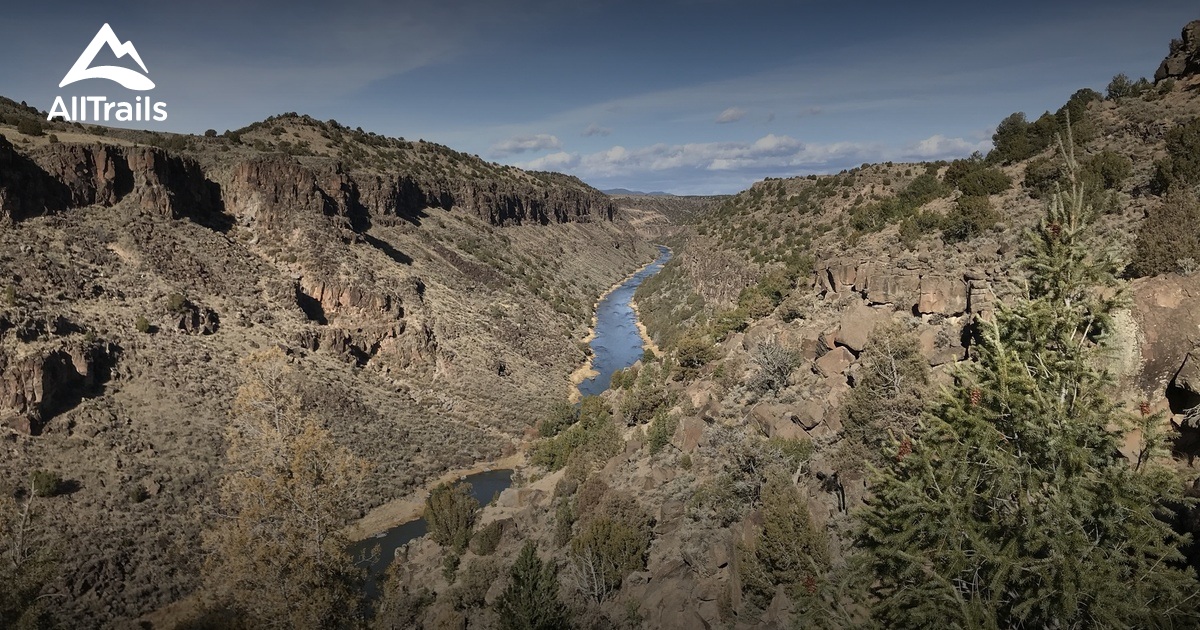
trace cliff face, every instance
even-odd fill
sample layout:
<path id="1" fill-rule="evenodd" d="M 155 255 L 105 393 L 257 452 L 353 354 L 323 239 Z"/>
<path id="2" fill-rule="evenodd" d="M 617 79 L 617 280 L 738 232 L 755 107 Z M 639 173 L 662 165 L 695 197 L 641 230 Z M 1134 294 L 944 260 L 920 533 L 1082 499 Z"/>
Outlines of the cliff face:
<path id="1" fill-rule="evenodd" d="M 73 208 L 94 205 L 111 206 L 126 200 L 136 207 L 172 218 L 194 217 L 200 218 L 220 210 L 221 200 L 217 186 L 206 178 L 197 163 L 153 147 L 126 147 L 106 145 L 51 144 L 26 155 L 19 154 L 7 140 L 0 137 L 0 218 L 16 221 L 44 214 L 52 214 Z"/>
<path id="2" fill-rule="evenodd" d="M 605 195 L 588 187 L 503 177 L 433 177 L 403 173 L 348 173 L 334 160 L 317 160 L 305 164 L 289 156 L 273 154 L 240 159 L 229 166 L 227 174 L 210 175 L 193 159 L 176 156 L 158 148 L 54 143 L 23 155 L 0 135 L 0 217 L 11 222 L 91 205 L 110 206 L 126 201 L 139 208 L 173 218 L 212 219 L 224 211 L 266 229 L 285 228 L 291 216 L 303 213 L 342 217 L 355 229 L 365 229 L 373 218 L 386 222 L 393 217 L 414 222 L 430 208 L 469 212 L 492 226 L 607 221 L 616 219 L 617 207 Z"/>

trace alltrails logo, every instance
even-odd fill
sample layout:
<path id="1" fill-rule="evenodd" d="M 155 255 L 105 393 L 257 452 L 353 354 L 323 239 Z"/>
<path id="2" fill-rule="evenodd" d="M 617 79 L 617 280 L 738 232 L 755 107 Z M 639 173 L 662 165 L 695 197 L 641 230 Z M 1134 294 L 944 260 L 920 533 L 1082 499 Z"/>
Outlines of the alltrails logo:
<path id="1" fill-rule="evenodd" d="M 88 79 L 106 79 L 117 83 L 129 90 L 146 91 L 153 89 L 156 85 L 145 75 L 149 72 L 132 42 L 121 43 L 109 24 L 105 23 L 61 81 L 59 88 Z M 61 118 L 69 122 L 107 122 L 114 120 L 121 122 L 159 122 L 167 120 L 166 102 L 154 102 L 149 95 L 136 97 L 134 102 L 109 101 L 106 96 L 72 96 L 69 101 L 70 107 L 61 95 L 56 97 L 47 119 Z M 118 59 L 128 55 L 142 69 L 142 73 L 121 66 L 90 66 L 105 45 Z"/>

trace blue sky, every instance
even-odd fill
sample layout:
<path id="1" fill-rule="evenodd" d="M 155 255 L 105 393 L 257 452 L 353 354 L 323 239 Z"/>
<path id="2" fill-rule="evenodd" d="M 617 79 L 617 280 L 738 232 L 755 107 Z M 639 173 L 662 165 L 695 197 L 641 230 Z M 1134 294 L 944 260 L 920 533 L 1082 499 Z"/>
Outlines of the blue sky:
<path id="1" fill-rule="evenodd" d="M 663 2 L 512 0 L 477 0 L 310 3 L 219 1 L 208 3 L 22 3 L 4 10 L 5 38 L 0 40 L 0 94 L 48 109 L 56 95 L 97 94 L 128 101 L 136 95 L 104 80 L 85 81 L 60 90 L 56 85 L 103 22 L 109 22 L 120 39 L 133 41 L 157 85 L 152 97 L 169 105 L 170 119 L 151 128 L 184 132 L 236 128 L 273 114 L 296 111 L 389 135 L 431 140 L 499 162 L 576 174 L 593 185 L 698 194 L 735 192 L 764 177 L 833 172 L 865 162 L 949 158 L 988 148 L 993 125 L 1014 110 L 1036 115 L 1058 107 L 1079 87 L 1103 88 L 1114 74 L 1151 75 L 1186 21 L 1200 17 L 1195 1 L 1010 2 L 985 6 L 961 2 L 857 2 L 678 0 Z"/>

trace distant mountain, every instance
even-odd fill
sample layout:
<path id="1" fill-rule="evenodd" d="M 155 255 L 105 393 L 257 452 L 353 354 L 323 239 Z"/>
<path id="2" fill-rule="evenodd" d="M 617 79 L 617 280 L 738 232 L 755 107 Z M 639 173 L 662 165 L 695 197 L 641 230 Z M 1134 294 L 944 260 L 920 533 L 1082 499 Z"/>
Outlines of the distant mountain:
<path id="1" fill-rule="evenodd" d="M 673 194 L 661 191 L 649 192 L 636 191 L 622 188 L 616 188 L 614 189 L 602 190 L 602 192 L 608 195 L 619 196 L 662 196 L 673 197 Z"/>

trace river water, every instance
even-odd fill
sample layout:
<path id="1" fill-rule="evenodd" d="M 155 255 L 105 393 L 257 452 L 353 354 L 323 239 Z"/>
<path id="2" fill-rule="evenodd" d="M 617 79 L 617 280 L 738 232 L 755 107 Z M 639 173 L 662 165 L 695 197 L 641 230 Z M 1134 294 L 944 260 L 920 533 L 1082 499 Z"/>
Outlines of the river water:
<path id="1" fill-rule="evenodd" d="M 591 346 L 593 351 L 592 366 L 599 374 L 580 383 L 578 388 L 582 396 L 597 395 L 608 389 L 613 372 L 632 365 L 643 356 L 643 341 L 637 326 L 637 316 L 631 304 L 634 292 L 644 280 L 659 272 L 672 255 L 670 249 L 660 245 L 658 258 L 651 264 L 640 270 L 603 298 L 597 306 L 595 333 Z M 368 569 L 368 580 L 365 586 L 365 594 L 371 600 L 378 599 L 380 581 L 400 548 L 427 533 L 427 522 L 421 518 L 392 528 L 376 536 L 353 544 L 350 550 L 360 566 Z M 496 496 L 511 485 L 512 470 L 503 469 L 482 472 L 464 477 L 462 481 L 470 486 L 472 496 L 482 505 L 487 505 Z M 378 547 L 378 554 L 373 553 Z"/>
<path id="2" fill-rule="evenodd" d="M 591 345 L 593 352 L 592 366 L 599 374 L 580 383 L 578 388 L 581 396 L 598 395 L 608 389 L 614 372 L 632 365 L 643 356 L 643 340 L 637 326 L 637 315 L 632 305 L 633 294 L 644 280 L 658 273 L 671 257 L 671 250 L 659 244 L 659 257 L 652 263 L 636 273 L 603 298 L 597 306 L 595 332 Z"/>

